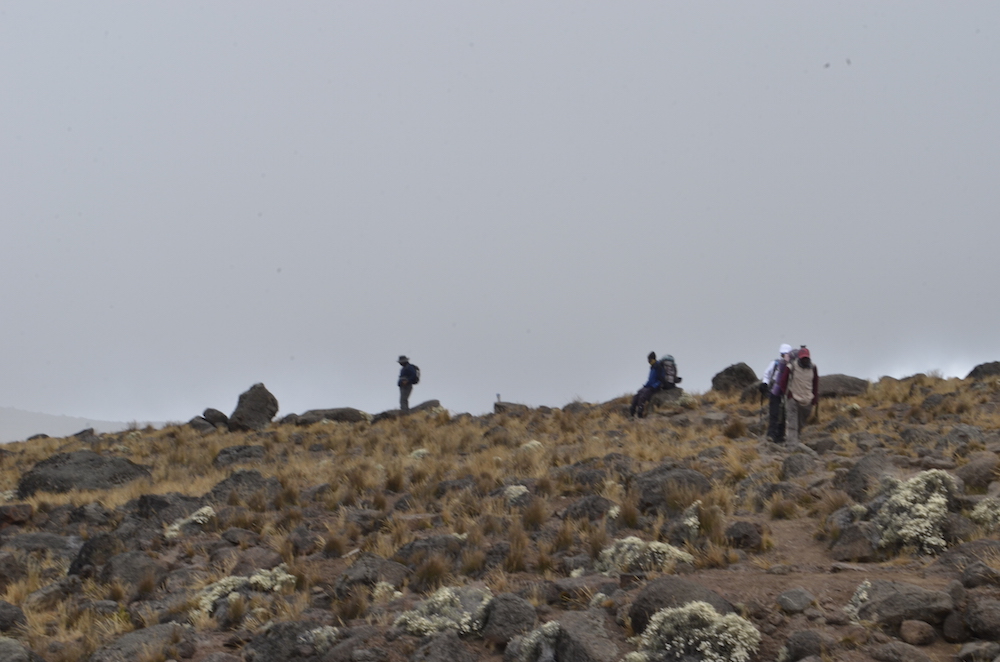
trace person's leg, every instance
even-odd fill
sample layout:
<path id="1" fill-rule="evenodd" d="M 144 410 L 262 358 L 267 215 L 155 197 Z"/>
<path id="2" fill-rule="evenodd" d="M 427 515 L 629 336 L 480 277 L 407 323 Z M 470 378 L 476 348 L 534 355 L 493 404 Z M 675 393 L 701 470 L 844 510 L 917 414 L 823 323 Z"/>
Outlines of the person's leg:
<path id="1" fill-rule="evenodd" d="M 645 411 L 648 403 L 654 393 L 654 389 L 646 387 L 642 387 L 637 395 L 639 402 L 637 409 L 637 414 L 640 418 L 645 416 Z"/>
<path id="2" fill-rule="evenodd" d="M 800 412 L 798 403 L 793 398 L 789 397 L 786 403 L 786 444 L 793 447 L 799 443 L 799 414 Z"/>
<path id="3" fill-rule="evenodd" d="M 812 412 L 812 407 L 810 403 L 806 405 L 799 405 L 799 430 L 801 435 L 802 429 L 806 426 L 808 422 Z"/>
<path id="4" fill-rule="evenodd" d="M 641 388 L 633 397 L 630 408 L 629 413 L 631 417 L 635 417 L 639 405 L 641 390 Z"/>
<path id="5" fill-rule="evenodd" d="M 769 410 L 767 436 L 772 442 L 780 443 L 781 439 L 783 435 L 780 430 L 781 410 L 781 395 L 769 394 Z"/>
<path id="6" fill-rule="evenodd" d="M 407 384 L 399 387 L 400 389 L 400 409 L 404 412 L 409 412 L 408 399 L 413 388 L 411 384 Z"/>

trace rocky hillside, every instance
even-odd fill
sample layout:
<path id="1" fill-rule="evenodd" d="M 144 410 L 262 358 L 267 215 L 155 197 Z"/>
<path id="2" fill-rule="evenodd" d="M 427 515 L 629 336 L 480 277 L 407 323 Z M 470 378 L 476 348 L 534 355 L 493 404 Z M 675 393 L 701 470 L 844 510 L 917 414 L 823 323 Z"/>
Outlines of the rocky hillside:
<path id="1" fill-rule="evenodd" d="M 432 401 L 403 416 L 398 410 L 373 416 L 350 408 L 311 411 L 273 421 L 278 401 L 260 384 L 248 390 L 231 416 L 211 409 L 184 425 L 8 444 L 0 454 L 0 660 L 123 662 L 389 662 L 750 660 L 993 660 L 1000 655 L 1000 497 L 1000 379 L 987 370 L 963 380 L 918 376 L 870 384 L 844 376 L 824 376 L 819 419 L 803 432 L 803 445 L 786 449 L 762 440 L 761 412 L 750 374 L 734 365 L 703 395 L 658 396 L 647 419 L 627 419 L 627 399 L 552 409 L 502 403 L 488 416 L 451 415 Z"/>

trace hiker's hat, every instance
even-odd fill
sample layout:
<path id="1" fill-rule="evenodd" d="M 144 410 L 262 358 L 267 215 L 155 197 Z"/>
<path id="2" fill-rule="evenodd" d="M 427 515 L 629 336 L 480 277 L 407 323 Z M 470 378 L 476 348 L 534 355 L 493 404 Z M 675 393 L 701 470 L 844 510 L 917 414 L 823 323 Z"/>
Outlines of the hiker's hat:
<path id="1" fill-rule="evenodd" d="M 404 363 L 408 363 L 409 361 L 408 357 L 404 355 L 400 355 L 397 362 L 401 364 Z"/>
<path id="2" fill-rule="evenodd" d="M 789 344 L 785 343 L 781 344 L 779 350 L 779 354 L 788 354 L 792 351 L 792 347 Z"/>
<path id="3" fill-rule="evenodd" d="M 805 347 L 801 347 L 798 353 L 798 357 L 801 358 L 810 358 L 810 354 L 809 349 Z"/>

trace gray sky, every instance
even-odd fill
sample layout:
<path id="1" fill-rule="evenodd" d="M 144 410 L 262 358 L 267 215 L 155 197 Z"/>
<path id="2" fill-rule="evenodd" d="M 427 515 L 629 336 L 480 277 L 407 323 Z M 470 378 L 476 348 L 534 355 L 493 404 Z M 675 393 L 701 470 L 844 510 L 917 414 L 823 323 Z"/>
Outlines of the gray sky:
<path id="1" fill-rule="evenodd" d="M 262 380 L 288 412 L 340 405 L 378 411 L 396 406 L 396 355 L 406 352 L 424 373 L 410 401 L 438 398 L 453 411 L 486 412 L 499 392 L 507 400 L 561 406 L 575 397 L 596 402 L 636 390 L 646 378 L 646 352 L 673 353 L 688 388 L 706 391 L 713 373 L 740 360 L 761 371 L 782 342 L 808 343 L 821 370 L 874 378 L 935 369 L 963 376 L 975 363 L 1000 359 L 996 302 L 1000 150 L 1000 9 L 995 2 L 487 2 L 108 2 L 0 3 L 0 344 L 0 406 L 115 420 L 183 420 L 210 406 L 231 412 L 239 392 Z"/>

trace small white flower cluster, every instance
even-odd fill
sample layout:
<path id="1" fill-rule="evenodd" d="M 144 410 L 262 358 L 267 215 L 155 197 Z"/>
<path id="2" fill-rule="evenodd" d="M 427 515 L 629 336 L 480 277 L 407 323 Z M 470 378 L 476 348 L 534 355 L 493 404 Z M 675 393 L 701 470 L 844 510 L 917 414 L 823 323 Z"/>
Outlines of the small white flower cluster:
<path id="1" fill-rule="evenodd" d="M 508 504 L 512 504 L 529 492 L 529 489 L 523 485 L 518 484 L 508 486 L 504 491 L 504 496 L 508 503 Z"/>
<path id="2" fill-rule="evenodd" d="M 549 621 L 527 634 L 521 642 L 515 662 L 528 662 L 540 659 L 553 659 L 552 654 L 562 626 L 557 621 Z M 548 656 L 544 655 L 547 650 Z"/>
<path id="3" fill-rule="evenodd" d="M 198 610 L 207 614 L 211 615 L 215 602 L 224 596 L 227 596 L 247 586 L 254 590 L 262 592 L 275 592 L 294 587 L 296 583 L 296 578 L 287 572 L 287 566 L 283 563 L 271 570 L 261 570 L 249 577 L 237 576 L 226 577 L 203 588 L 197 597 Z"/>
<path id="4" fill-rule="evenodd" d="M 16 497 L 17 494 L 16 490 L 8 490 L 0 492 L 0 500 L 6 502 L 13 501 Z"/>
<path id="5" fill-rule="evenodd" d="M 460 634 L 478 633 L 484 625 L 486 607 L 494 597 L 488 588 L 481 589 L 466 587 L 460 589 L 464 596 L 477 603 L 469 609 L 463 602 L 456 588 L 445 587 L 438 590 L 426 600 L 418 604 L 415 609 L 404 612 L 396 619 L 394 625 L 418 636 L 426 636 L 449 629 L 455 630 Z"/>
<path id="6" fill-rule="evenodd" d="M 216 513 L 211 506 L 205 506 L 185 518 L 178 519 L 172 524 L 167 527 L 164 533 L 164 537 L 168 539 L 177 538 L 180 534 L 182 529 L 185 525 L 194 523 L 204 525 L 216 517 Z"/>
<path id="7" fill-rule="evenodd" d="M 700 515 L 700 509 L 702 504 L 701 500 L 697 500 L 681 513 L 681 523 L 685 530 L 687 539 L 696 539 L 701 528 Z"/>
<path id="8" fill-rule="evenodd" d="M 341 630 L 335 627 L 329 626 L 322 626 L 303 633 L 298 637 L 298 642 L 311 646 L 317 654 L 322 654 L 334 646 L 343 636 Z"/>
<path id="9" fill-rule="evenodd" d="M 886 481 L 882 490 L 889 498 L 872 520 L 880 532 L 879 547 L 909 546 L 918 547 L 923 553 L 936 554 L 948 547 L 942 535 L 948 512 L 948 506 L 957 493 L 957 485 L 951 475 L 941 470 L 923 471 L 903 483 Z"/>
<path id="10" fill-rule="evenodd" d="M 667 571 L 671 570 L 677 562 L 693 563 L 694 559 L 692 555 L 665 543 L 645 541 L 635 536 L 630 536 L 623 539 L 617 539 L 609 546 L 602 550 L 595 565 L 595 569 L 606 574 L 640 568 Z"/>
<path id="11" fill-rule="evenodd" d="M 425 448 L 418 448 L 410 453 L 410 459 L 422 459 L 430 454 L 429 450 Z"/>
<path id="12" fill-rule="evenodd" d="M 980 525 L 991 532 L 1000 528 L 1000 500 L 994 497 L 986 497 L 975 506 L 969 516 L 971 520 Z"/>
<path id="13" fill-rule="evenodd" d="M 621 510 L 619 505 L 614 505 L 608 510 L 607 515 L 608 520 L 618 519 Z"/>
<path id="14" fill-rule="evenodd" d="M 384 604 L 398 598 L 402 597 L 402 593 L 396 590 L 395 587 L 387 582 L 379 581 L 373 586 L 371 598 L 373 603 L 378 604 Z"/>
<path id="15" fill-rule="evenodd" d="M 748 662 L 759 648 L 761 636 L 758 630 L 747 620 L 735 614 L 720 615 L 710 604 L 696 600 L 681 607 L 661 609 L 653 615 L 642 635 L 634 639 L 638 646 L 639 650 L 626 656 L 622 662 L 664 662 L 683 659 L 687 656 L 694 656 L 706 662 Z"/>
<path id="16" fill-rule="evenodd" d="M 847 605 L 843 609 L 844 613 L 848 615 L 851 620 L 855 622 L 859 621 L 859 612 L 861 608 L 869 599 L 869 591 L 872 585 L 868 579 L 859 584 Z"/>
<path id="17" fill-rule="evenodd" d="M 531 440 L 519 447 L 523 450 L 528 451 L 539 451 L 543 450 L 544 446 L 540 441 L 536 440 Z"/>

